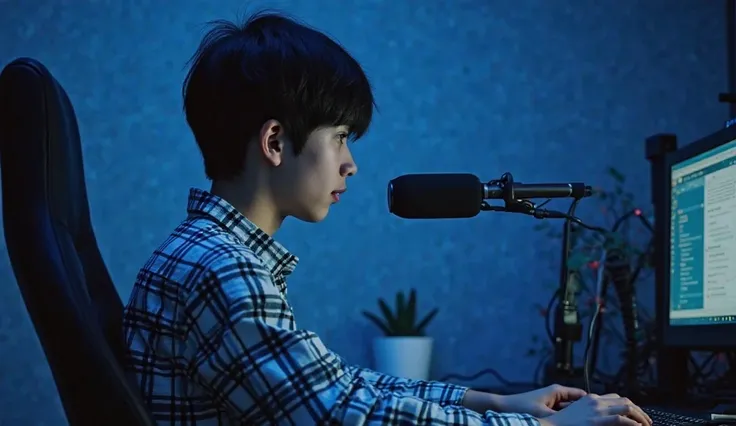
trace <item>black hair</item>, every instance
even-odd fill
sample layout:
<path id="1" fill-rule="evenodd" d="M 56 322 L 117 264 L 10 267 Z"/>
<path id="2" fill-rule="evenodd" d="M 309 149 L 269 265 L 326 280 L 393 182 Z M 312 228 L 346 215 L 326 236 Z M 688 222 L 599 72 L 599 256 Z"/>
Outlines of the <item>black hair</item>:
<path id="1" fill-rule="evenodd" d="M 184 109 L 187 121 L 202 153 L 207 177 L 213 180 L 222 180 L 236 177 L 243 169 L 248 144 L 258 133 L 268 119 L 278 120 L 293 143 L 296 155 L 300 153 L 310 133 L 320 127 L 344 125 L 348 127 L 351 141 L 360 138 L 369 128 L 375 104 L 371 87 L 362 67 L 344 48 L 324 34 L 283 15 L 273 12 L 258 12 L 239 25 L 226 21 L 214 21 L 190 62 L 190 68 L 183 85 Z"/>

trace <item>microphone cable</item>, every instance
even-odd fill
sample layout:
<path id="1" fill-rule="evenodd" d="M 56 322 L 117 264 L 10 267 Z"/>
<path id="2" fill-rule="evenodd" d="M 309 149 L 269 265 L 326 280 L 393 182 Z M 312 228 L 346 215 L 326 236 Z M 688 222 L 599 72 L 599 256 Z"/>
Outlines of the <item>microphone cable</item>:
<path id="1" fill-rule="evenodd" d="M 583 356 L 584 362 L 583 371 L 584 369 L 584 377 L 585 391 L 591 394 L 591 358 L 591 349 L 595 341 L 596 346 L 598 342 L 594 338 L 596 329 L 601 326 L 597 321 L 604 307 L 604 300 L 607 289 L 607 280 L 604 275 L 605 267 L 606 253 L 604 250 L 600 259 L 597 274 L 595 300 L 595 309 L 588 327 L 588 334 Z"/>

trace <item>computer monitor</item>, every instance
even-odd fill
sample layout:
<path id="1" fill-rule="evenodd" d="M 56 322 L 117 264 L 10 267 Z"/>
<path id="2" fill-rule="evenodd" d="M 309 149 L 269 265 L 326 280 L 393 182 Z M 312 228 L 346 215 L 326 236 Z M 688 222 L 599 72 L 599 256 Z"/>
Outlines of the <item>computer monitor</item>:
<path id="1" fill-rule="evenodd" d="M 664 241 L 669 247 L 666 257 L 664 296 L 668 302 L 662 336 L 664 346 L 697 349 L 736 348 L 736 127 L 729 127 L 666 155 L 665 170 L 669 175 L 668 195 L 665 199 L 664 219 L 667 223 Z"/>

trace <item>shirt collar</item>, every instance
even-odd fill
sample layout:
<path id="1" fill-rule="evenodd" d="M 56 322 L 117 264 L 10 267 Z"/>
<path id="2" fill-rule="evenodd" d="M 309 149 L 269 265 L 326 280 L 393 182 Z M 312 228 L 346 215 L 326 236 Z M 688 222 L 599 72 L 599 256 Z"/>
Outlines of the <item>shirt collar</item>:
<path id="1" fill-rule="evenodd" d="M 266 268 L 275 276 L 291 274 L 297 265 L 299 259 L 293 255 L 284 247 L 250 221 L 229 203 L 223 199 L 206 191 L 195 188 L 191 188 L 189 196 L 187 212 L 191 215 L 205 215 L 219 223 L 237 237 L 243 244 L 254 252 L 261 260 Z"/>

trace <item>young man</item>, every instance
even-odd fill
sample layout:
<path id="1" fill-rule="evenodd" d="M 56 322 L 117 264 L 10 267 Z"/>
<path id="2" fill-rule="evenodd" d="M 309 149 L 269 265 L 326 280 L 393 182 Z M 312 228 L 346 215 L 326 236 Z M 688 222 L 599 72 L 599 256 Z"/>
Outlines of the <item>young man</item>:
<path id="1" fill-rule="evenodd" d="M 286 280 L 297 264 L 297 258 L 271 238 L 287 216 L 314 223 L 323 219 L 347 189 L 347 179 L 358 171 L 347 142 L 364 135 L 371 121 L 374 103 L 371 87 L 360 65 L 340 46 L 321 33 L 277 14 L 255 14 L 242 27 L 221 21 L 207 34 L 195 55 L 183 88 L 186 117 L 203 156 L 206 174 L 213 182 L 211 191 L 190 190 L 187 217 L 149 259 L 139 273 L 124 318 L 130 372 L 134 374 L 147 404 L 160 425 L 382 424 L 545 426 L 574 426 L 588 424 L 648 425 L 649 420 L 636 406 L 617 396 L 586 396 L 579 390 L 555 386 L 524 394 L 509 396 L 491 395 L 448 384 L 400 379 L 353 366 L 325 347 L 314 333 L 297 328 L 286 294 Z"/>

